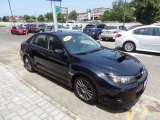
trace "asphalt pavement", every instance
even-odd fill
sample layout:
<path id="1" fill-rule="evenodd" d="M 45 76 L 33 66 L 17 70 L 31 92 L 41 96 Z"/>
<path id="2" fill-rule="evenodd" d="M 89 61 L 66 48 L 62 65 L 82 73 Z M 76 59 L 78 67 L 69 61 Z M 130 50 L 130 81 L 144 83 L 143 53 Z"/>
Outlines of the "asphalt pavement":
<path id="1" fill-rule="evenodd" d="M 23 67 L 23 63 L 20 58 L 19 52 L 20 48 L 20 43 L 30 37 L 31 35 L 26 36 L 26 35 L 21 36 L 15 35 L 11 35 L 9 29 L 7 28 L 0 28 L 0 63 L 1 63 L 7 68 L 13 71 L 22 78 L 21 80 L 26 82 L 32 85 L 44 93 L 52 98 L 58 103 L 65 108 L 72 112 L 76 115 L 79 116 L 80 119 L 85 120 L 138 120 L 136 119 L 143 120 L 159 120 L 160 118 L 160 79 L 159 81 L 160 75 L 160 63 L 159 65 L 160 58 L 160 54 L 159 54 L 144 52 L 129 53 L 137 58 L 145 65 L 148 70 L 149 74 L 147 87 L 144 93 L 141 98 L 138 102 L 131 110 L 126 112 L 122 110 L 114 109 L 104 105 L 100 104 L 93 105 L 89 105 L 79 100 L 74 94 L 72 90 L 65 86 L 59 83 L 54 80 L 47 77 L 39 73 L 30 73 Z M 113 49 L 117 49 L 114 43 L 114 41 L 100 41 L 102 45 Z"/>

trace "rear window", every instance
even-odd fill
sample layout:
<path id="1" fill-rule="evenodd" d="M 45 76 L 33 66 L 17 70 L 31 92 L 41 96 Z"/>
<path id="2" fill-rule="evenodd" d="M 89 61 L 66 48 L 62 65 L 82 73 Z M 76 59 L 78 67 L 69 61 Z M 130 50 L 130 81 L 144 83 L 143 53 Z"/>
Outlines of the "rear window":
<path id="1" fill-rule="evenodd" d="M 125 26 L 119 26 L 119 29 L 122 30 L 127 30 Z"/>
<path id="2" fill-rule="evenodd" d="M 87 27 L 95 27 L 95 25 L 89 25 L 91 24 L 87 25 L 85 26 Z"/>
<path id="3" fill-rule="evenodd" d="M 105 29 L 112 30 L 113 29 L 117 29 L 117 26 L 106 26 Z"/>

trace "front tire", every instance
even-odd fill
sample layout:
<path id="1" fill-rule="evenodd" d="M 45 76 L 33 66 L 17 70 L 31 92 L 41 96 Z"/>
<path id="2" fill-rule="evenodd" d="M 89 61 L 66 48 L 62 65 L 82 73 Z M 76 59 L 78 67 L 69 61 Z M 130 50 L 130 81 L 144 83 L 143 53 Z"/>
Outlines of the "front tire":
<path id="1" fill-rule="evenodd" d="M 24 67 L 30 72 L 34 72 L 33 64 L 31 62 L 28 56 L 24 57 Z"/>
<path id="2" fill-rule="evenodd" d="M 124 42 L 123 49 L 127 52 L 132 52 L 136 50 L 136 47 L 134 43 L 132 42 L 126 42 L 125 44 Z"/>
<path id="3" fill-rule="evenodd" d="M 89 104 L 94 104 L 97 100 L 98 97 L 97 92 L 94 85 L 88 78 L 84 77 L 79 77 L 75 79 L 74 86 L 74 91 L 76 96 L 83 101 Z"/>

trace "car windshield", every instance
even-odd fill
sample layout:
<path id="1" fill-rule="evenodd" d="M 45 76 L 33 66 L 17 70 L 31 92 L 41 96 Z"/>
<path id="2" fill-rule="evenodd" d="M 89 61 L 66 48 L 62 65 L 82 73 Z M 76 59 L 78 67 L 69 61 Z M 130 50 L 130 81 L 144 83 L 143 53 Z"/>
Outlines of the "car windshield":
<path id="1" fill-rule="evenodd" d="M 72 54 L 85 54 L 99 50 L 103 49 L 102 48 L 102 46 L 97 42 L 90 37 L 82 33 L 76 33 L 74 34 L 73 34 L 62 36 L 62 39 L 64 44 L 68 51 Z"/>

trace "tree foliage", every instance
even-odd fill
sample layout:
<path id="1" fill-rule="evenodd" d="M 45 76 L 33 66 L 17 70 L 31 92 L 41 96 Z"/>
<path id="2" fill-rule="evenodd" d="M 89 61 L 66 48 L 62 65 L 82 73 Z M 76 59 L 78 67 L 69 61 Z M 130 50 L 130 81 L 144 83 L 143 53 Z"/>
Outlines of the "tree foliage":
<path id="1" fill-rule="evenodd" d="M 30 18 L 30 16 L 28 15 L 24 15 L 23 17 L 25 21 L 29 20 Z"/>
<path id="2" fill-rule="evenodd" d="M 114 2 L 113 5 L 113 9 L 110 11 L 106 11 L 102 17 L 101 18 L 102 21 L 116 21 L 123 22 L 124 18 L 124 13 L 125 15 L 125 21 L 128 22 L 134 21 L 134 12 L 131 8 L 130 4 L 129 3 L 125 3 L 121 2 L 121 3 Z"/>
<path id="3" fill-rule="evenodd" d="M 133 0 L 132 3 L 132 4 L 135 9 L 135 16 L 137 20 L 138 21 L 143 24 L 151 24 L 159 20 L 160 18 L 160 1 L 158 0 Z"/>
<path id="4" fill-rule="evenodd" d="M 38 18 L 39 23 L 40 22 L 44 22 L 45 20 L 44 16 L 43 15 L 39 15 Z"/>
<path id="5" fill-rule="evenodd" d="M 70 11 L 69 18 L 69 19 L 73 20 L 77 20 L 77 13 L 74 9 L 71 13 Z"/>
<path id="6" fill-rule="evenodd" d="M 7 18 L 4 16 L 2 20 L 4 22 L 8 22 Z"/>
<path id="7" fill-rule="evenodd" d="M 53 16 L 51 12 L 49 12 L 44 15 L 45 17 L 47 22 L 53 21 Z"/>

